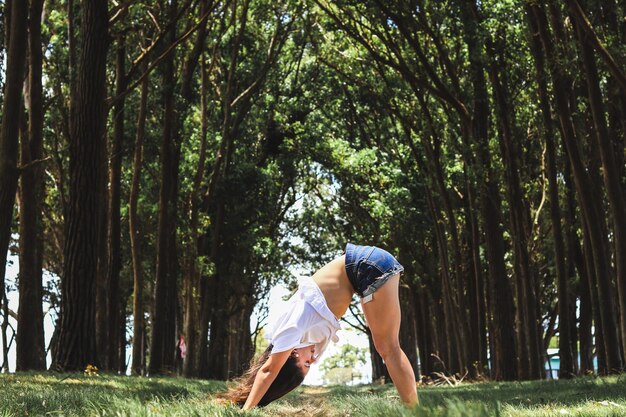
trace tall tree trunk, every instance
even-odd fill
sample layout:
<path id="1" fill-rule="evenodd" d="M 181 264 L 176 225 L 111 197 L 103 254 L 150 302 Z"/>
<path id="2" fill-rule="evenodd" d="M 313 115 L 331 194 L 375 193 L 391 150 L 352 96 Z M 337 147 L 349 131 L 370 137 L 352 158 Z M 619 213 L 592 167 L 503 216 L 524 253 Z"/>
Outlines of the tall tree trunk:
<path id="1" fill-rule="evenodd" d="M 42 64 L 41 19 L 44 0 L 32 0 L 30 6 L 28 46 L 29 56 L 29 73 L 26 103 L 29 111 L 28 128 L 28 138 L 23 136 L 21 151 L 21 166 L 31 165 L 22 172 L 20 186 L 20 258 L 18 323 L 16 357 L 16 370 L 45 370 L 46 366 L 42 303 L 42 274 L 43 248 L 41 212 L 44 193 L 43 172 L 38 161 L 42 157 L 43 113 Z"/>
<path id="2" fill-rule="evenodd" d="M 106 138 L 108 135 L 105 130 L 104 137 L 104 143 L 102 151 L 105 156 L 101 158 L 102 163 L 100 183 L 98 187 L 103 193 L 103 198 L 99 207 L 98 240 L 98 253 L 95 298 L 95 317 L 96 349 L 98 353 L 99 367 L 105 370 L 111 370 L 109 349 L 110 345 L 110 339 L 109 330 L 110 324 L 109 320 L 108 267 L 108 222 L 109 218 L 108 213 L 109 206 L 108 185 L 108 158 L 106 157 L 108 150 L 108 144 Z"/>
<path id="3" fill-rule="evenodd" d="M 536 21 L 527 13 L 531 43 L 531 50 L 534 60 L 540 107 L 542 116 L 544 137 L 546 150 L 546 172 L 548 181 L 550 208 L 550 217 L 552 225 L 552 232 L 555 255 L 558 295 L 559 333 L 559 355 L 560 361 L 559 378 L 571 378 L 575 372 L 575 359 L 573 353 L 573 346 L 575 346 L 575 339 L 570 331 L 574 323 L 569 320 L 571 307 L 569 277 L 565 265 L 565 253 L 563 233 L 561 223 L 561 213 L 559 201 L 556 154 L 553 137 L 554 133 L 547 83 L 548 75 L 545 70 L 545 60 L 541 46 L 541 41 L 537 33 Z"/>
<path id="4" fill-rule="evenodd" d="M 83 369 L 88 364 L 96 364 L 98 356 L 96 351 L 94 298 L 98 258 L 98 241 L 101 207 L 105 190 L 101 189 L 105 141 L 104 134 L 106 87 L 105 83 L 106 53 L 108 46 L 108 12 L 106 3 L 98 0 L 85 0 L 82 5 L 81 32 L 81 45 L 75 86 L 72 90 L 75 95 L 72 106 L 70 156 L 70 202 L 66 226 L 66 237 L 64 251 L 64 269 L 61 285 L 61 308 L 57 355 L 53 363 L 53 369 L 66 371 Z"/>
<path id="5" fill-rule="evenodd" d="M 619 304 L 620 318 L 619 323 L 622 336 L 622 351 L 626 353 L 626 208 L 621 181 L 615 159 L 615 152 L 609 134 L 600 86 L 600 79 L 593 52 L 593 47 L 587 33 L 583 32 L 579 22 L 576 26 L 576 32 L 580 46 L 587 87 L 587 94 L 594 125 L 593 133 L 601 156 L 603 178 L 608 197 L 610 209 L 613 221 L 613 234 L 615 253 L 616 280 L 619 294 Z M 574 7 L 571 0 L 567 2 L 570 8 Z"/>
<path id="6" fill-rule="evenodd" d="M 478 223 L 475 212 L 475 193 L 473 187 L 470 183 L 466 173 L 467 165 L 464 164 L 466 191 L 466 195 L 463 200 L 466 220 L 466 229 L 468 252 L 467 256 L 468 274 L 472 280 L 470 294 L 473 296 L 471 302 L 470 314 L 471 332 L 475 338 L 477 357 L 476 361 L 471 363 L 472 369 L 476 377 L 481 376 L 485 370 L 489 368 L 486 317 L 487 308 L 486 304 L 484 276 L 481 263 L 480 248 L 480 232 L 478 228 Z"/>
<path id="7" fill-rule="evenodd" d="M 500 123 L 500 146 L 505 168 L 509 209 L 509 219 L 514 251 L 514 269 L 517 280 L 517 305 L 516 313 L 519 324 L 518 332 L 523 335 L 519 344 L 520 350 L 518 357 L 519 361 L 519 378 L 541 379 L 543 375 L 541 355 L 541 343 L 538 330 L 539 322 L 537 315 L 537 303 L 535 289 L 535 278 L 531 269 L 528 251 L 528 238 L 524 224 L 523 204 L 524 198 L 522 193 L 519 175 L 519 164 L 513 136 L 515 128 L 511 109 L 507 99 L 508 94 L 504 79 L 501 75 L 503 71 L 496 64 L 496 57 L 491 55 L 490 71 L 497 117 Z M 498 62 L 505 62 L 501 58 Z"/>
<path id="8" fill-rule="evenodd" d="M 163 73 L 164 115 L 161 152 L 161 186 L 159 196 L 159 210 L 156 277 L 149 370 L 150 374 L 168 373 L 175 371 L 176 345 L 176 325 L 178 293 L 177 288 L 177 272 L 175 252 L 178 167 L 179 148 L 175 137 L 174 54 L 170 54 L 164 61 Z M 176 1 L 171 1 L 169 15 L 173 20 L 177 8 Z M 169 36 L 172 45 L 176 38 L 176 25 L 172 24 Z"/>
<path id="9" fill-rule="evenodd" d="M 477 161 L 472 166 L 479 174 L 480 212 L 485 234 L 485 241 L 489 271 L 490 296 L 495 308 L 491 316 L 493 349 L 491 355 L 493 366 L 493 375 L 495 379 L 511 380 L 517 377 L 518 370 L 515 362 L 509 359 L 517 357 L 515 345 L 515 324 L 513 306 L 513 297 L 504 260 L 505 248 L 501 223 L 501 199 L 493 171 L 488 143 L 489 105 L 484 68 L 485 55 L 483 49 L 483 41 L 475 12 L 475 3 L 466 3 L 460 2 L 461 16 L 465 30 L 464 35 L 469 52 L 470 78 L 473 90 L 473 109 L 471 125 L 463 126 L 465 141 L 470 137 L 474 140 L 477 150 Z"/>
<path id="10" fill-rule="evenodd" d="M 441 279 L 441 287 L 442 291 L 441 296 L 443 312 L 442 320 L 446 343 L 446 356 L 445 360 L 447 368 L 451 374 L 459 372 L 465 364 L 462 358 L 460 345 L 462 344 L 458 329 L 459 323 L 458 317 L 454 314 L 455 309 L 450 281 L 448 255 L 446 242 L 444 233 L 441 226 L 442 221 L 433 201 L 432 193 L 427 186 L 427 200 L 432 218 L 437 246 L 439 266 L 439 275 Z"/>
<path id="11" fill-rule="evenodd" d="M 425 101 L 419 91 L 415 91 L 423 114 L 427 122 L 429 132 L 434 144 L 427 138 L 421 141 L 425 154 L 425 159 L 421 156 L 411 138 L 411 130 L 406 128 L 408 141 L 413 156 L 421 170 L 430 178 L 430 182 L 427 186 L 427 199 L 432 216 L 440 254 L 439 258 L 442 277 L 442 283 L 446 327 L 450 342 L 448 345 L 451 350 L 448 365 L 451 373 L 460 372 L 470 367 L 479 360 L 472 349 L 475 345 L 460 342 L 470 337 L 469 324 L 466 318 L 466 304 L 465 299 L 462 295 L 466 287 L 462 268 L 461 253 L 456 218 L 453 212 L 450 196 L 445 184 L 440 152 L 441 139 L 437 134 L 431 114 Z M 449 235 L 452 248 L 452 267 L 450 263 L 448 253 L 446 227 L 440 225 L 448 225 Z M 436 203 L 441 201 L 446 217 L 441 219 L 439 204 Z M 456 288 L 452 284 L 456 280 Z"/>
<path id="12" fill-rule="evenodd" d="M 201 63 L 201 139 L 197 170 L 189 204 L 191 212 L 190 228 L 192 235 L 191 240 L 194 250 L 189 257 L 189 267 L 187 273 L 186 301 L 184 323 L 184 331 L 188 352 L 183 364 L 183 375 L 187 377 L 198 375 L 198 366 L 197 331 L 198 327 L 197 318 L 200 311 L 198 295 L 200 291 L 200 281 L 202 274 L 199 263 L 199 235 L 198 231 L 200 202 L 200 190 L 205 171 L 208 125 L 207 93 L 208 85 L 208 73 L 204 56 Z"/>
<path id="13" fill-rule="evenodd" d="M 108 229 L 107 249 L 108 253 L 107 281 L 108 286 L 107 291 L 108 332 L 109 336 L 108 355 L 110 370 L 119 370 L 120 366 L 119 359 L 118 345 L 120 337 L 120 316 L 124 315 L 121 298 L 119 281 L 121 266 L 120 235 L 121 231 L 121 215 L 120 211 L 121 199 L 121 167 L 124 136 L 125 99 L 123 95 L 115 104 L 113 111 L 113 138 L 110 150 L 109 164 Z M 122 34 L 118 39 L 118 45 L 116 53 L 116 96 L 120 96 L 127 88 L 125 69 L 126 51 L 125 38 Z"/>
<path id="14" fill-rule="evenodd" d="M 200 310 L 199 305 L 200 282 L 201 276 L 199 254 L 200 243 L 198 229 L 201 185 L 205 174 L 206 150 L 206 141 L 208 129 L 208 116 L 206 104 L 207 99 L 208 77 L 206 65 L 203 54 L 205 47 L 207 32 L 206 28 L 208 20 L 205 15 L 208 13 L 210 7 L 208 0 L 202 0 L 199 10 L 200 16 L 205 16 L 199 27 L 194 45 L 183 65 L 181 86 L 182 108 L 190 108 L 193 96 L 191 87 L 193 78 L 199 59 L 201 59 L 201 91 L 200 95 L 201 107 L 201 143 L 199 153 L 198 167 L 194 178 L 192 190 L 188 202 L 192 248 L 192 250 L 184 256 L 183 295 L 183 315 L 181 329 L 181 334 L 185 339 L 187 350 L 187 356 L 183 359 L 182 370 L 183 375 L 188 377 L 198 375 L 199 348 L 197 340 L 197 334 L 200 327 L 196 318 Z M 184 118 L 180 114 L 178 118 Z"/>
<path id="15" fill-rule="evenodd" d="M 234 132 L 236 124 L 232 120 L 240 120 L 241 113 L 233 117 L 234 109 L 232 105 L 232 101 L 236 91 L 235 76 L 241 46 L 246 29 L 250 0 L 245 0 L 241 6 L 240 16 L 237 16 L 238 6 L 235 2 L 232 6 L 232 26 L 238 25 L 236 37 L 230 47 L 231 54 L 222 104 L 221 142 L 214 161 L 207 191 L 203 199 L 203 208 L 207 213 L 210 204 L 215 203 L 216 208 L 212 218 L 212 231 L 206 248 L 209 252 L 209 258 L 214 262 L 215 270 L 211 277 L 205 283 L 205 292 L 208 296 L 204 302 L 205 310 L 202 314 L 203 319 L 210 317 L 211 321 L 211 339 L 207 347 L 208 359 L 204 353 L 204 346 L 201 350 L 201 371 L 205 371 L 207 376 L 214 378 L 223 379 L 227 378 L 227 371 L 224 362 L 229 347 L 220 345 L 225 339 L 225 326 L 227 307 L 231 297 L 230 284 L 223 275 L 227 271 L 221 264 L 221 231 L 225 216 L 225 202 L 216 193 L 216 187 L 219 182 L 228 175 L 231 153 L 233 148 Z M 210 299 L 215 300 L 210 307 L 206 303 L 211 303 Z M 201 336 L 207 331 L 203 328 Z M 206 327 L 204 321 L 201 326 Z M 217 198 L 217 202 L 212 201 Z"/>
<path id="16" fill-rule="evenodd" d="M 17 164 L 19 141 L 19 123 L 22 105 L 22 89 L 25 73 L 25 67 L 27 44 L 28 6 L 27 2 L 19 0 L 12 0 L 4 5 L 10 12 L 10 23 L 5 78 L 5 87 L 2 111 L 2 124 L 0 132 L 0 298 L 6 309 L 5 279 L 7 254 L 11 235 L 11 230 L 19 171 Z M 3 330 L 3 347 L 8 351 L 5 333 Z M 8 359 L 5 351 L 4 363 L 8 367 Z M 9 318 L 5 315 L 5 321 Z"/>
<path id="17" fill-rule="evenodd" d="M 145 77 L 141 85 L 140 107 L 138 112 L 133 167 L 133 173 L 129 201 L 129 230 L 133 276 L 133 326 L 132 359 L 131 371 L 135 375 L 143 375 L 145 371 L 145 333 L 143 291 L 143 270 L 141 262 L 140 235 L 138 212 L 138 202 L 141 173 L 143 161 L 143 146 L 147 113 L 147 106 L 149 77 Z M 149 66 L 146 60 L 143 66 L 145 72 Z"/>

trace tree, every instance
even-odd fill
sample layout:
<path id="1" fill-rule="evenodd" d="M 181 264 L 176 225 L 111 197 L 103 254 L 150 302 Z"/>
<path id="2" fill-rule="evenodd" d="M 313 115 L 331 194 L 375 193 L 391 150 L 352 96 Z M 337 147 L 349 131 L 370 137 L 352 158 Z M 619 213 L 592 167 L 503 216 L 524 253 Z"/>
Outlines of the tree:
<path id="1" fill-rule="evenodd" d="M 178 173 L 180 154 L 180 141 L 177 135 L 176 125 L 175 101 L 174 52 L 169 52 L 162 63 L 163 119 L 161 153 L 161 176 L 159 196 L 159 210 L 155 292 L 154 299 L 149 369 L 150 374 L 168 373 L 174 371 L 176 348 L 176 326 L 178 294 L 177 281 L 178 267 L 176 223 L 178 188 Z M 168 7 L 168 16 L 171 25 L 168 34 L 169 43 L 173 45 L 176 39 L 177 28 L 175 19 L 178 9 L 177 1 L 171 1 Z"/>
<path id="2" fill-rule="evenodd" d="M 17 352 L 16 370 L 42 370 L 46 368 L 42 305 L 43 231 L 42 213 L 44 190 L 43 170 L 41 164 L 43 149 L 43 116 L 42 57 L 41 18 L 44 0 L 34 0 L 30 2 L 29 19 L 28 54 L 29 58 L 26 103 L 28 110 L 28 130 L 27 135 L 22 134 L 21 143 L 21 165 L 26 168 L 21 173 L 19 198 L 20 202 L 20 227 L 19 231 L 20 241 L 19 307 L 18 311 Z"/>
<path id="3" fill-rule="evenodd" d="M 140 245 L 140 233 L 138 213 L 138 205 L 140 180 L 143 163 L 145 129 L 147 114 L 148 84 L 149 78 L 145 77 L 141 85 L 141 92 L 140 105 L 137 118 L 137 123 L 132 171 L 132 180 L 129 198 L 129 235 L 133 276 L 133 327 L 132 350 L 132 362 L 131 369 L 133 374 L 143 375 L 145 371 L 145 343 L 146 339 L 145 332 L 144 307 L 143 303 L 144 297 L 144 274 L 142 263 Z M 146 61 L 143 67 L 145 72 L 148 66 Z"/>
<path id="4" fill-rule="evenodd" d="M 353 382 L 355 377 L 360 378 L 361 374 L 356 368 L 365 364 L 366 360 L 365 351 L 348 343 L 341 346 L 341 351 L 325 359 L 320 366 L 320 370 L 324 373 L 324 381 L 328 384 L 344 384 L 349 382 Z"/>
<path id="5" fill-rule="evenodd" d="M 104 150 L 104 126 L 106 87 L 105 81 L 106 55 L 108 44 L 108 12 L 105 2 L 97 0 L 85 0 L 81 5 L 80 51 L 75 85 L 72 89 L 70 161 L 69 173 L 70 179 L 69 206 L 66 221 L 66 236 L 64 248 L 64 264 L 61 285 L 61 307 L 56 354 L 52 368 L 60 371 L 83 370 L 88 363 L 98 365 L 95 335 L 95 314 L 94 301 L 99 249 L 98 245 L 100 228 L 101 209 L 104 193 L 102 177 L 105 171 Z"/>
<path id="6" fill-rule="evenodd" d="M 2 124 L 0 128 L 0 298 L 2 302 L 5 316 L 4 323 L 8 322 L 5 289 L 5 279 L 7 256 L 13 219 L 13 213 L 19 173 L 18 160 L 19 136 L 19 123 L 22 111 L 21 104 L 27 45 L 28 5 L 26 1 L 8 1 L 5 6 L 10 12 L 10 20 L 8 26 L 7 57 L 6 70 L 4 78 L 5 84 L 2 112 Z M 3 333 L 3 361 L 8 367 L 8 347 L 4 330 Z"/>

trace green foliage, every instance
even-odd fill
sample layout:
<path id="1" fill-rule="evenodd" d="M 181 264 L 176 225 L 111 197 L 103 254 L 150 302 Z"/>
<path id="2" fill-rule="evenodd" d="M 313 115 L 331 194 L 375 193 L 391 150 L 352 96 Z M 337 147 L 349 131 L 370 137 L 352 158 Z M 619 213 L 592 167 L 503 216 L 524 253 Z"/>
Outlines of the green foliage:
<path id="1" fill-rule="evenodd" d="M 351 367 L 350 368 L 344 367 L 339 367 L 325 370 L 323 377 L 325 384 L 333 385 L 346 384 L 352 382 L 355 378 L 359 378 L 362 374 L 360 372 Z"/>
<path id="2" fill-rule="evenodd" d="M 352 381 L 362 375 L 355 368 L 366 363 L 366 350 L 357 347 L 350 344 L 343 344 L 339 352 L 325 359 L 320 366 L 320 369 L 323 373 L 323 379 L 328 384 L 344 384 Z"/>
<path id="3" fill-rule="evenodd" d="M 323 372 L 334 368 L 353 368 L 366 363 L 366 350 L 357 347 L 347 343 L 341 346 L 341 351 L 325 359 L 320 367 Z"/>

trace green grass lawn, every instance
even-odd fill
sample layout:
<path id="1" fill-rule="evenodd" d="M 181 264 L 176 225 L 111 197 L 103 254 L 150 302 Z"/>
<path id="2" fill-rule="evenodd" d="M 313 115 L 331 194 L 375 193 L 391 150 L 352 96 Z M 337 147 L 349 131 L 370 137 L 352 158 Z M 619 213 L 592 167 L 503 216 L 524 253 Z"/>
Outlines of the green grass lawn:
<path id="1" fill-rule="evenodd" d="M 421 406 L 414 410 L 408 410 L 401 405 L 392 386 L 386 385 L 315 387 L 302 387 L 264 409 L 244 414 L 252 416 L 390 416 L 457 417 L 492 416 L 509 417 L 527 416 L 531 417 L 566 416 L 595 417 L 626 416 L 626 376 L 603 378 L 583 378 L 571 381 L 556 381 L 466 384 L 454 387 L 448 386 L 419 388 Z M 147 378 L 45 374 L 2 374 L 0 378 L 0 417 L 11 416 L 232 416 L 243 414 L 236 407 L 220 405 L 214 401 L 214 394 L 224 389 L 225 384 L 221 382 L 165 378 Z"/>

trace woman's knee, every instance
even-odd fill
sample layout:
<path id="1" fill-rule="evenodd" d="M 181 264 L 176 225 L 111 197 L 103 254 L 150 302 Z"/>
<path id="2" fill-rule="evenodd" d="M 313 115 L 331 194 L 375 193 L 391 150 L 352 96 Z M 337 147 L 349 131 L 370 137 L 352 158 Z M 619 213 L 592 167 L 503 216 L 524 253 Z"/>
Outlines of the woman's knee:
<path id="1" fill-rule="evenodd" d="M 401 351 L 399 340 L 397 339 L 388 338 L 388 339 L 379 340 L 379 341 L 374 340 L 374 344 L 377 351 L 382 358 L 386 361 L 385 359 L 398 354 L 402 352 Z"/>

